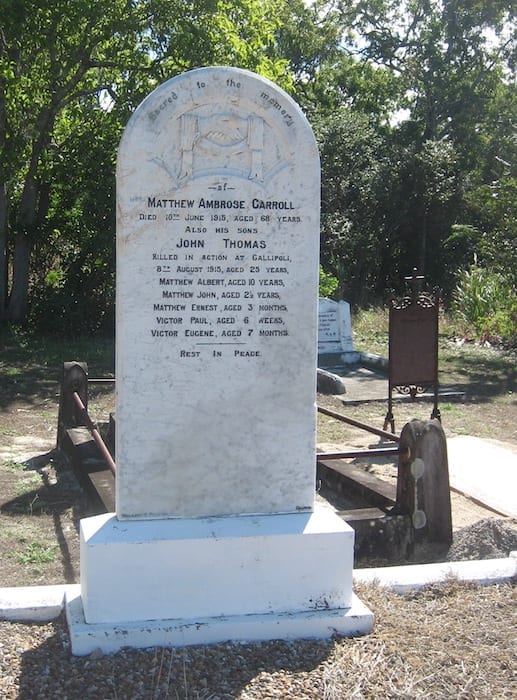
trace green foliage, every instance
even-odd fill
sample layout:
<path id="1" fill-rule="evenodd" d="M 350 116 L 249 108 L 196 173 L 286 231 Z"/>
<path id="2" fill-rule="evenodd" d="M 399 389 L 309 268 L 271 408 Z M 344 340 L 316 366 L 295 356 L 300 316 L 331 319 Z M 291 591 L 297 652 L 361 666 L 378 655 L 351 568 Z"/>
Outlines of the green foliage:
<path id="1" fill-rule="evenodd" d="M 517 177 L 513 177 L 507 172 L 503 171 L 498 179 L 491 182 L 480 185 L 469 192 L 467 198 L 468 211 L 474 224 L 476 243 L 474 251 L 482 265 L 503 271 L 512 278 L 514 286 L 517 286 Z"/>
<path id="2" fill-rule="evenodd" d="M 56 125 L 60 146 L 60 157 L 53 165 L 54 182 L 49 200 L 48 216 L 40 235 L 34 244 L 29 321 L 33 329 L 69 335 L 79 333 L 112 332 L 114 323 L 115 247 L 115 162 L 118 145 L 123 126 L 113 111 L 102 109 L 96 96 L 83 100 L 81 108 L 65 109 Z"/>
<path id="3" fill-rule="evenodd" d="M 94 3 L 54 1 L 16 3 L 0 0 L 0 295 L 0 320 L 26 321 L 29 305 L 29 321 L 41 328 L 49 327 L 58 332 L 89 332 L 113 326 L 114 206 L 113 188 L 116 151 L 121 132 L 135 108 L 151 90 L 171 76 L 201 65 L 233 65 L 257 71 L 291 90 L 293 83 L 286 59 L 278 54 L 275 44 L 284 0 L 218 0 L 208 3 L 201 0 L 136 0 L 98 0 Z"/>
<path id="4" fill-rule="evenodd" d="M 389 332 L 389 316 L 387 308 L 379 307 L 375 307 L 367 309 L 360 309 L 353 314 L 352 324 L 353 330 L 354 348 L 357 350 L 377 354 L 384 357 L 388 357 Z"/>
<path id="5" fill-rule="evenodd" d="M 41 0 L 0 0 L 0 320 L 28 321 L 33 328 L 63 334 L 112 332 L 114 311 L 115 158 L 120 135 L 134 109 L 154 87 L 180 72 L 204 65 L 233 65 L 256 71 L 283 86 L 300 102 L 314 127 L 321 151 L 322 176 L 321 261 L 340 286 L 331 292 L 364 307 L 381 301 L 389 291 L 402 292 L 403 278 L 417 265 L 431 286 L 440 286 L 449 299 L 457 272 L 477 260 L 482 268 L 497 270 L 517 285 L 516 144 L 517 93 L 510 79 L 516 64 L 513 6 L 506 1 L 358 0 L 352 3 L 293 0 L 98 0 L 94 3 Z"/>
<path id="6" fill-rule="evenodd" d="M 40 541 L 33 541 L 26 544 L 25 548 L 17 554 L 17 560 L 23 564 L 42 564 L 51 562 L 55 559 L 57 552 L 57 545 L 51 545 L 43 543 Z"/>
<path id="7" fill-rule="evenodd" d="M 0 351 L 2 359 L 1 368 L 2 372 L 15 376 L 32 376 L 30 381 L 54 379 L 59 382 L 63 361 L 71 358 L 88 362 L 89 370 L 92 376 L 111 376 L 114 371 L 114 337 L 101 334 L 78 336 L 64 338 L 62 334 L 51 334 L 49 328 L 43 333 L 14 324 L 2 324 L 0 328 Z M 30 374 L 36 366 L 43 368 L 40 375 Z"/>
<path id="8" fill-rule="evenodd" d="M 389 146 L 371 117 L 342 108 L 329 115 L 321 115 L 314 120 L 314 128 L 320 147 L 322 170 L 322 201 L 321 258 L 325 269 L 331 271 L 339 281 L 339 295 L 355 305 L 364 306 L 372 302 L 381 294 L 385 282 L 384 261 L 389 261 L 391 252 L 386 244 L 386 237 L 383 233 L 386 216 L 383 206 L 388 206 L 386 184 L 391 168 L 391 156 Z"/>
<path id="9" fill-rule="evenodd" d="M 339 285 L 339 280 L 331 274 L 324 271 L 322 264 L 319 267 L 319 296 L 325 298 L 331 298 L 336 291 Z"/>
<path id="10" fill-rule="evenodd" d="M 432 286 L 439 286 L 449 295 L 456 271 L 469 265 L 475 253 L 484 265 L 493 265 L 515 275 L 517 260 L 514 171 L 517 154 L 514 133 L 517 94 L 508 81 L 515 57 L 512 33 L 512 11 L 508 3 L 430 3 L 425 0 L 386 2 L 367 0 L 355 3 L 347 13 L 341 54 L 324 61 L 305 96 L 314 99 L 320 109 L 314 108 L 322 154 L 323 209 L 322 260 L 338 276 L 347 298 L 364 305 L 381 300 L 388 290 L 402 291 L 403 277 L 417 266 Z M 362 208 L 349 196 L 358 189 Z"/>
<path id="11" fill-rule="evenodd" d="M 21 496 L 26 495 L 32 492 L 41 486 L 41 478 L 39 474 L 34 474 L 30 476 L 23 479 L 17 484 L 16 491 L 16 496 Z"/>
<path id="12" fill-rule="evenodd" d="M 517 291 L 508 277 L 500 273 L 474 265 L 467 270 L 460 272 L 453 298 L 453 312 L 464 323 L 466 328 L 474 331 L 479 338 L 500 341 L 510 344 L 517 344 Z"/>

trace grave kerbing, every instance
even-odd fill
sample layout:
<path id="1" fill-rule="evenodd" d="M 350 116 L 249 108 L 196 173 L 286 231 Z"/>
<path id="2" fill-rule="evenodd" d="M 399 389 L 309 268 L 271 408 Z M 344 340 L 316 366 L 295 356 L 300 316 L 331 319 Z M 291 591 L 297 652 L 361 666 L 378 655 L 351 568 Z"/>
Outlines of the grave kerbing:
<path id="1" fill-rule="evenodd" d="M 125 646 L 173 645 L 239 639 L 321 637 L 370 631 L 373 616 L 355 598 L 352 591 L 353 532 L 332 510 L 315 506 L 315 407 L 319 225 L 319 158 L 311 127 L 294 101 L 270 81 L 240 69 L 219 67 L 194 70 L 164 83 L 143 101 L 129 122 L 120 145 L 117 182 L 117 513 L 87 519 L 81 523 L 81 596 L 67 603 L 74 654 L 86 653 L 99 646 L 107 652 Z"/>

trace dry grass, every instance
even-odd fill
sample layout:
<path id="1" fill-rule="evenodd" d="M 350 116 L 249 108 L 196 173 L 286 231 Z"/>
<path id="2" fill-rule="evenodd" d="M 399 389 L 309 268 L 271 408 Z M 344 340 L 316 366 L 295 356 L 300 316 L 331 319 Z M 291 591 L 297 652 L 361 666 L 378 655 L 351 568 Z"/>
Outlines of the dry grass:
<path id="1" fill-rule="evenodd" d="M 373 633 L 362 638 L 289 643 L 276 641 L 256 645 L 224 644 L 183 649 L 124 650 L 112 656 L 69 657 L 66 628 L 62 619 L 48 625 L 30 626 L 0 622 L 0 697 L 50 700 L 56 698 L 115 698 L 137 700 L 146 698 L 204 700 L 263 700 L 292 698 L 296 700 L 333 700 L 393 698 L 447 700 L 452 698 L 498 700 L 516 697 L 515 674 L 515 591 L 510 584 L 482 588 L 452 581 L 410 595 L 400 596 L 375 586 L 363 586 L 357 593 L 376 615 Z"/>
<path id="2" fill-rule="evenodd" d="M 452 580 L 445 584 L 430 587 L 425 591 L 401 597 L 375 587 L 365 589 L 359 593 L 376 613 L 376 624 L 373 634 L 361 640 L 345 641 L 337 645 L 330 666 L 345 673 L 334 695 L 326 694 L 330 698 L 515 698 L 515 604 L 514 592 L 510 585 L 486 588 L 463 584 Z M 348 660 L 351 646 L 357 659 L 352 665 Z M 352 689 L 349 684 L 353 677 L 355 683 Z"/>

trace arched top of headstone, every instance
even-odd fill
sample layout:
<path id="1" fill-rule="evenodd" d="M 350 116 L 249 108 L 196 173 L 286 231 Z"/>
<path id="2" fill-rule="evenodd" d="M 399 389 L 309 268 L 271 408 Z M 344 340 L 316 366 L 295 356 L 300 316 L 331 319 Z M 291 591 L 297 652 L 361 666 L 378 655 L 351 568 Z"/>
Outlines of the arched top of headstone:
<path id="1" fill-rule="evenodd" d="M 269 80 L 244 69 L 225 67 L 208 67 L 194 70 L 170 79 L 151 92 L 135 111 L 127 125 L 120 144 L 117 168 L 119 179 L 123 178 L 127 186 L 132 179 L 140 189 L 143 179 L 159 183 L 162 191 L 171 194 L 204 179 L 217 179 L 212 187 L 224 187 L 226 178 L 254 185 L 257 197 L 268 196 L 276 190 L 278 177 L 296 169 L 298 183 L 312 190 L 319 187 L 319 158 L 317 146 L 311 127 L 300 108 L 288 94 Z M 136 152 L 140 154 L 138 170 L 134 168 Z"/>

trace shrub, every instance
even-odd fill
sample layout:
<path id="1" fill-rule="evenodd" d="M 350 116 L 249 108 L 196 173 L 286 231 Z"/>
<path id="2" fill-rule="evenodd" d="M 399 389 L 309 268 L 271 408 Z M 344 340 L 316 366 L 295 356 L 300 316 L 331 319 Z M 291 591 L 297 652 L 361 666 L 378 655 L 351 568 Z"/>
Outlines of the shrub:
<path id="1" fill-rule="evenodd" d="M 322 265 L 320 263 L 319 270 L 319 297 L 330 298 L 334 294 L 338 287 L 339 283 L 338 279 L 331 274 L 325 272 Z"/>
<path id="2" fill-rule="evenodd" d="M 469 269 L 460 272 L 453 296 L 452 308 L 454 315 L 462 321 L 467 332 L 472 331 L 481 339 L 513 345 L 517 344 L 517 292 L 509 277 L 501 273 L 473 265 Z"/>

